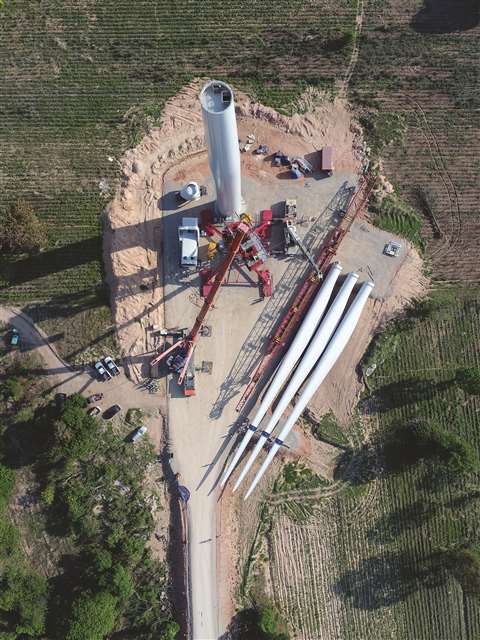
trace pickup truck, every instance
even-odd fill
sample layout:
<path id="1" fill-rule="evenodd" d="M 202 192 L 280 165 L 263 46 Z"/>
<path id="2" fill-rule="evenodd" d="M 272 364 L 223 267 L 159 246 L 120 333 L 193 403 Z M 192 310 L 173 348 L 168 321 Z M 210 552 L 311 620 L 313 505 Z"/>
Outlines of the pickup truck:
<path id="1" fill-rule="evenodd" d="M 200 236 L 200 231 L 197 218 L 185 217 L 182 220 L 182 224 L 178 229 L 178 235 L 180 246 L 180 263 L 182 267 L 197 267 L 198 261 L 198 248 Z"/>

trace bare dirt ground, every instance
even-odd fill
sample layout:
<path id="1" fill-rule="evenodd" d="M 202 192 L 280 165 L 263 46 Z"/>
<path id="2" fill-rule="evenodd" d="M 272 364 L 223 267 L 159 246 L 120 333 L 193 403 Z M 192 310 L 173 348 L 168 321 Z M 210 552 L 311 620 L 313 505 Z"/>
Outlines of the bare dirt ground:
<path id="1" fill-rule="evenodd" d="M 208 183 L 208 170 L 198 94 L 203 82 L 197 81 L 188 86 L 166 105 L 161 127 L 152 131 L 137 148 L 128 152 L 122 160 L 123 180 L 107 214 L 104 254 L 118 336 L 130 377 L 137 380 L 147 375 L 149 355 L 154 346 L 149 327 L 186 326 L 193 320 L 200 303 L 196 282 L 183 279 L 178 273 L 176 239 L 170 228 L 176 227 L 180 213 L 171 210 L 171 192 L 189 178 Z M 232 517 L 222 509 L 222 517 L 218 521 L 215 485 L 202 487 L 205 476 L 216 467 L 212 476 L 218 475 L 225 459 L 229 438 L 223 439 L 236 420 L 234 405 L 245 375 L 250 372 L 246 358 L 243 369 L 238 366 L 238 350 L 247 338 L 252 353 L 262 345 L 262 332 L 257 330 L 258 340 L 247 334 L 269 303 L 254 301 L 258 294 L 253 287 L 247 295 L 223 291 L 211 320 L 215 337 L 214 343 L 199 343 L 198 357 L 215 358 L 213 377 L 199 380 L 199 398 L 181 399 L 173 386 L 169 404 L 169 428 L 175 468 L 192 492 L 188 516 L 193 625 L 193 636 L 199 638 L 216 638 L 225 627 L 231 612 L 231 604 L 219 599 L 218 593 L 230 595 L 223 587 L 230 571 L 230 556 L 222 553 L 229 545 L 229 531 L 225 524 Z M 317 179 L 293 182 L 263 159 L 242 153 L 242 172 L 250 211 L 274 205 L 294 193 L 311 216 L 323 215 L 322 235 L 330 226 L 335 208 L 327 206 L 336 192 L 354 184 L 362 165 L 362 146 L 357 139 L 358 131 L 344 102 L 325 102 L 315 91 L 306 96 L 312 109 L 309 114 L 287 118 L 241 94 L 236 95 L 240 138 L 252 132 L 274 152 L 278 148 L 291 155 L 304 154 L 315 163 L 318 150 L 328 143 L 335 147 L 335 177 L 330 182 Z M 283 283 L 278 307 L 262 328 L 265 332 L 281 311 L 280 301 L 286 301 L 302 272 L 300 268 L 289 284 Z M 237 299 L 256 303 L 245 311 L 243 328 L 238 332 Z M 280 282 L 285 265 L 276 266 Z"/>

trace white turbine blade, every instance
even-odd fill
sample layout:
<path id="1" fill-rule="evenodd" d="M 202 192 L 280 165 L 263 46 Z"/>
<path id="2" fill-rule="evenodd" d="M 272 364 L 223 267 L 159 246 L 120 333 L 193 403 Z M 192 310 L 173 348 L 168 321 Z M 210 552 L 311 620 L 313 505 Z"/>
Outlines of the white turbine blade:
<path id="1" fill-rule="evenodd" d="M 274 457 L 279 448 L 279 444 L 274 444 L 270 450 L 261 467 L 245 495 L 243 500 L 245 500 L 249 497 L 264 474 Z"/>
<path id="2" fill-rule="evenodd" d="M 220 485 L 224 486 L 253 435 L 266 413 L 269 407 L 282 387 L 304 350 L 316 328 L 329 302 L 333 288 L 342 269 L 340 263 L 333 263 L 324 281 L 299 328 L 292 343 L 279 366 L 255 415 L 251 422 L 250 426 L 226 471 Z"/>
<path id="3" fill-rule="evenodd" d="M 313 372 L 307 384 L 274 444 L 261 468 L 255 477 L 244 499 L 249 496 L 263 475 L 280 446 L 284 441 L 314 394 L 321 384 L 343 351 L 358 323 L 361 314 L 372 289 L 374 285 L 372 282 L 365 282 L 360 289 L 347 313 L 338 327 L 333 337 Z"/>
<path id="4" fill-rule="evenodd" d="M 262 447 L 277 424 L 285 410 L 322 354 L 340 321 L 353 289 L 359 277 L 357 273 L 349 273 L 336 296 L 330 308 L 319 326 L 306 351 L 300 361 L 294 374 L 281 397 L 267 425 L 260 435 L 256 446 L 235 485 L 233 491 L 236 490 L 256 459 Z"/>

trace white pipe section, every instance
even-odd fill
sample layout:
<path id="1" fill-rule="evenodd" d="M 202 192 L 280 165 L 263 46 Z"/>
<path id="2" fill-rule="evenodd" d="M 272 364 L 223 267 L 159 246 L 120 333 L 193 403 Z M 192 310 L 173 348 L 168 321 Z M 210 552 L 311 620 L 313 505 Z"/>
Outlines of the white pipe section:
<path id="1" fill-rule="evenodd" d="M 358 322 L 367 300 L 374 286 L 373 282 L 365 282 L 360 289 L 348 311 L 338 327 L 334 335 L 312 374 L 306 386 L 282 430 L 272 446 L 265 460 L 244 497 L 245 501 L 250 495 L 264 474 L 278 450 L 284 441 L 316 391 L 336 362 L 350 339 Z"/>
<path id="2" fill-rule="evenodd" d="M 241 473 L 233 489 L 233 493 L 238 487 L 250 469 L 270 434 L 274 429 L 288 405 L 311 371 L 322 354 L 340 321 L 353 289 L 359 277 L 357 273 L 349 273 L 336 296 L 330 308 L 318 328 L 288 385 L 281 397 L 266 427 L 261 433 L 254 449 L 247 463 Z"/>
<path id="3" fill-rule="evenodd" d="M 268 409 L 290 374 L 303 352 L 315 330 L 328 304 L 335 284 L 343 267 L 337 262 L 332 265 L 297 332 L 287 352 L 282 360 L 254 417 L 222 479 L 220 486 L 224 486 Z"/>
<path id="4" fill-rule="evenodd" d="M 200 94 L 200 99 L 207 143 L 210 168 L 215 181 L 218 212 L 223 216 L 227 216 L 241 213 L 242 204 L 241 189 L 241 168 L 238 135 L 233 90 L 224 82 L 214 80 L 207 83 L 203 88 Z"/>

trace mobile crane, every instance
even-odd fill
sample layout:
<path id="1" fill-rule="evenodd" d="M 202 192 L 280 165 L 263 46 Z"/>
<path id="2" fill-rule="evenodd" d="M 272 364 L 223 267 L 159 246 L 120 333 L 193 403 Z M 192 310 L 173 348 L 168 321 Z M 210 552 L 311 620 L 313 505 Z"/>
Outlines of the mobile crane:
<path id="1" fill-rule="evenodd" d="M 178 384 L 183 387 L 185 395 L 194 395 L 191 386 L 191 381 L 188 377 L 188 373 L 191 369 L 190 364 L 194 350 L 206 318 L 213 305 L 218 292 L 236 256 L 239 252 L 242 243 L 251 231 L 250 224 L 251 220 L 249 216 L 243 215 L 239 222 L 235 224 L 235 233 L 227 254 L 216 272 L 211 286 L 200 311 L 190 332 L 164 351 L 158 354 L 151 360 L 150 365 L 152 366 L 158 363 L 168 356 L 173 355 L 179 355 L 182 359 L 178 361 Z"/>

